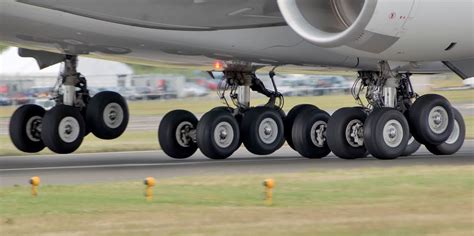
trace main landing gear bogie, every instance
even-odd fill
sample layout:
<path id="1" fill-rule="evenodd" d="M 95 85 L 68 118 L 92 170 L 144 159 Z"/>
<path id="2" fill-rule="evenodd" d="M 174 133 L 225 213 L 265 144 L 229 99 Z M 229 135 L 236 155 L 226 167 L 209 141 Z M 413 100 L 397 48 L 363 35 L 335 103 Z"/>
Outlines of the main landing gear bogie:
<path id="1" fill-rule="evenodd" d="M 120 136 L 125 130 L 127 126 L 129 117 L 127 104 L 123 97 L 117 93 L 107 91 L 99 93 L 90 98 L 85 77 L 76 71 L 77 65 L 77 56 L 66 55 L 64 61 L 64 65 L 63 69 L 58 77 L 57 83 L 52 92 L 51 100 L 55 100 L 56 106 L 47 111 L 36 105 L 25 105 L 17 109 L 13 115 L 9 126 L 10 136 L 14 145 L 20 150 L 26 152 L 33 153 L 41 151 L 44 147 L 48 147 L 51 151 L 62 154 L 72 153 L 80 147 L 85 136 L 90 132 L 94 133 L 98 138 L 105 139 L 114 139 Z"/>

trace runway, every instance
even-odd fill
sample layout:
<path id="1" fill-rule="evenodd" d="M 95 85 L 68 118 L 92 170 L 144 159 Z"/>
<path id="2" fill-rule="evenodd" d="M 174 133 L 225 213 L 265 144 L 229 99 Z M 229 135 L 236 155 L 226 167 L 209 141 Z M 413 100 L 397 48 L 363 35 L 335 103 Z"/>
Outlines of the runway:
<path id="1" fill-rule="evenodd" d="M 182 160 L 176 160 L 168 157 L 161 151 L 78 154 L 29 156 L 0 157 L 0 186 L 26 185 L 31 176 L 40 176 L 43 184 L 67 184 L 90 183 L 121 181 L 139 181 L 148 176 L 152 176 L 158 179 L 186 176 L 209 175 L 256 174 L 271 174 L 351 168 L 378 167 L 384 168 L 423 165 L 439 166 L 460 165 L 473 165 L 474 140 L 468 140 L 457 154 L 450 156 L 434 156 L 422 147 L 415 155 L 388 161 L 382 161 L 371 157 L 355 160 L 341 160 L 332 155 L 322 159 L 314 160 L 302 158 L 294 151 L 290 147 L 286 146 L 270 156 L 256 156 L 248 152 L 243 148 L 239 149 L 233 156 L 226 160 L 212 160 L 208 159 L 198 152 L 190 158 Z"/>

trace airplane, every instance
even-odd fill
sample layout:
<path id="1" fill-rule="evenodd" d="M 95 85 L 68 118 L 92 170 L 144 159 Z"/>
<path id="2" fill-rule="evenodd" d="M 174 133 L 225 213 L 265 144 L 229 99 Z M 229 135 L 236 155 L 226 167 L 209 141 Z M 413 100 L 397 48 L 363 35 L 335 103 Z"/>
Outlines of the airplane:
<path id="1" fill-rule="evenodd" d="M 267 155 L 276 151 L 286 142 L 305 158 L 324 158 L 331 152 L 343 159 L 363 158 L 369 154 L 382 160 L 393 159 L 414 153 L 422 143 L 435 155 L 449 155 L 458 151 L 463 144 L 466 130 L 463 118 L 444 96 L 433 94 L 419 96 L 413 88 L 410 80 L 413 73 L 432 73 L 433 68 L 444 68 L 455 73 L 464 79 L 474 76 L 474 0 L 214 0 L 1 0 L 0 5 L 0 40 L 3 44 L 19 47 L 20 56 L 35 58 L 40 68 L 63 62 L 53 98 L 57 105 L 48 111 L 34 105 L 25 105 L 17 109 L 11 118 L 10 131 L 11 140 L 19 150 L 29 153 L 39 152 L 46 147 L 57 153 L 72 153 L 80 146 L 85 135 L 91 133 L 102 139 L 115 139 L 125 131 L 129 117 L 127 103 L 119 93 L 103 92 L 91 97 L 88 92 L 86 79 L 77 69 L 79 55 L 153 65 L 170 65 L 178 67 L 204 66 L 222 72 L 221 97 L 229 105 L 214 108 L 198 120 L 194 114 L 183 110 L 172 111 L 164 116 L 158 130 L 158 139 L 163 151 L 172 158 L 188 158 L 198 150 L 211 159 L 227 159 L 243 144 L 252 154 Z M 264 67 L 286 66 L 341 68 L 353 70 L 358 76 L 351 92 L 359 106 L 340 108 L 330 116 L 327 112 L 308 104 L 297 105 L 286 114 L 282 111 L 283 98 L 274 83 L 272 88 L 266 88 L 256 75 L 256 71 Z M 250 91 L 266 95 L 269 100 L 264 106 L 250 107 Z M 273 81 L 274 69 L 268 74 Z"/>

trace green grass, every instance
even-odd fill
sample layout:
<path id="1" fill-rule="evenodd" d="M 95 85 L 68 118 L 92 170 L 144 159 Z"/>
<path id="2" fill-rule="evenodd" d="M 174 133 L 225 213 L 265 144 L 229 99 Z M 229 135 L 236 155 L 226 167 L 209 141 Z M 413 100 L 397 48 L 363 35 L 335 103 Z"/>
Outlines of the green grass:
<path id="1" fill-rule="evenodd" d="M 322 171 L 296 174 L 211 176 L 178 178 L 158 181 L 153 202 L 146 202 L 143 196 L 144 187 L 139 179 L 134 182 L 68 186 L 40 186 L 38 198 L 31 197 L 27 186 L 0 188 L 0 228 L 3 235 L 43 234 L 112 235 L 281 235 L 470 235 L 473 230 L 474 167 L 470 166 L 434 167 L 412 167 L 399 168 L 342 170 Z M 270 207 L 264 205 L 261 181 L 272 176 L 276 182 L 274 193 L 274 205 Z"/>

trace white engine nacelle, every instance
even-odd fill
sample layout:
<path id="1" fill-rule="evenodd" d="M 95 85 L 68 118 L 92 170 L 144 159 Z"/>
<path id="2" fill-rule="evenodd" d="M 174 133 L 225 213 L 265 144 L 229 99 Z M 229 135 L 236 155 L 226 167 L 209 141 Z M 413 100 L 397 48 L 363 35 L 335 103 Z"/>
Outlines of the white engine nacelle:
<path id="1" fill-rule="evenodd" d="M 410 61 L 435 61 L 474 58 L 474 0 L 277 0 L 280 10 L 288 25 L 297 33 L 306 40 L 318 46 L 328 48 L 344 54 L 387 60 Z"/>

